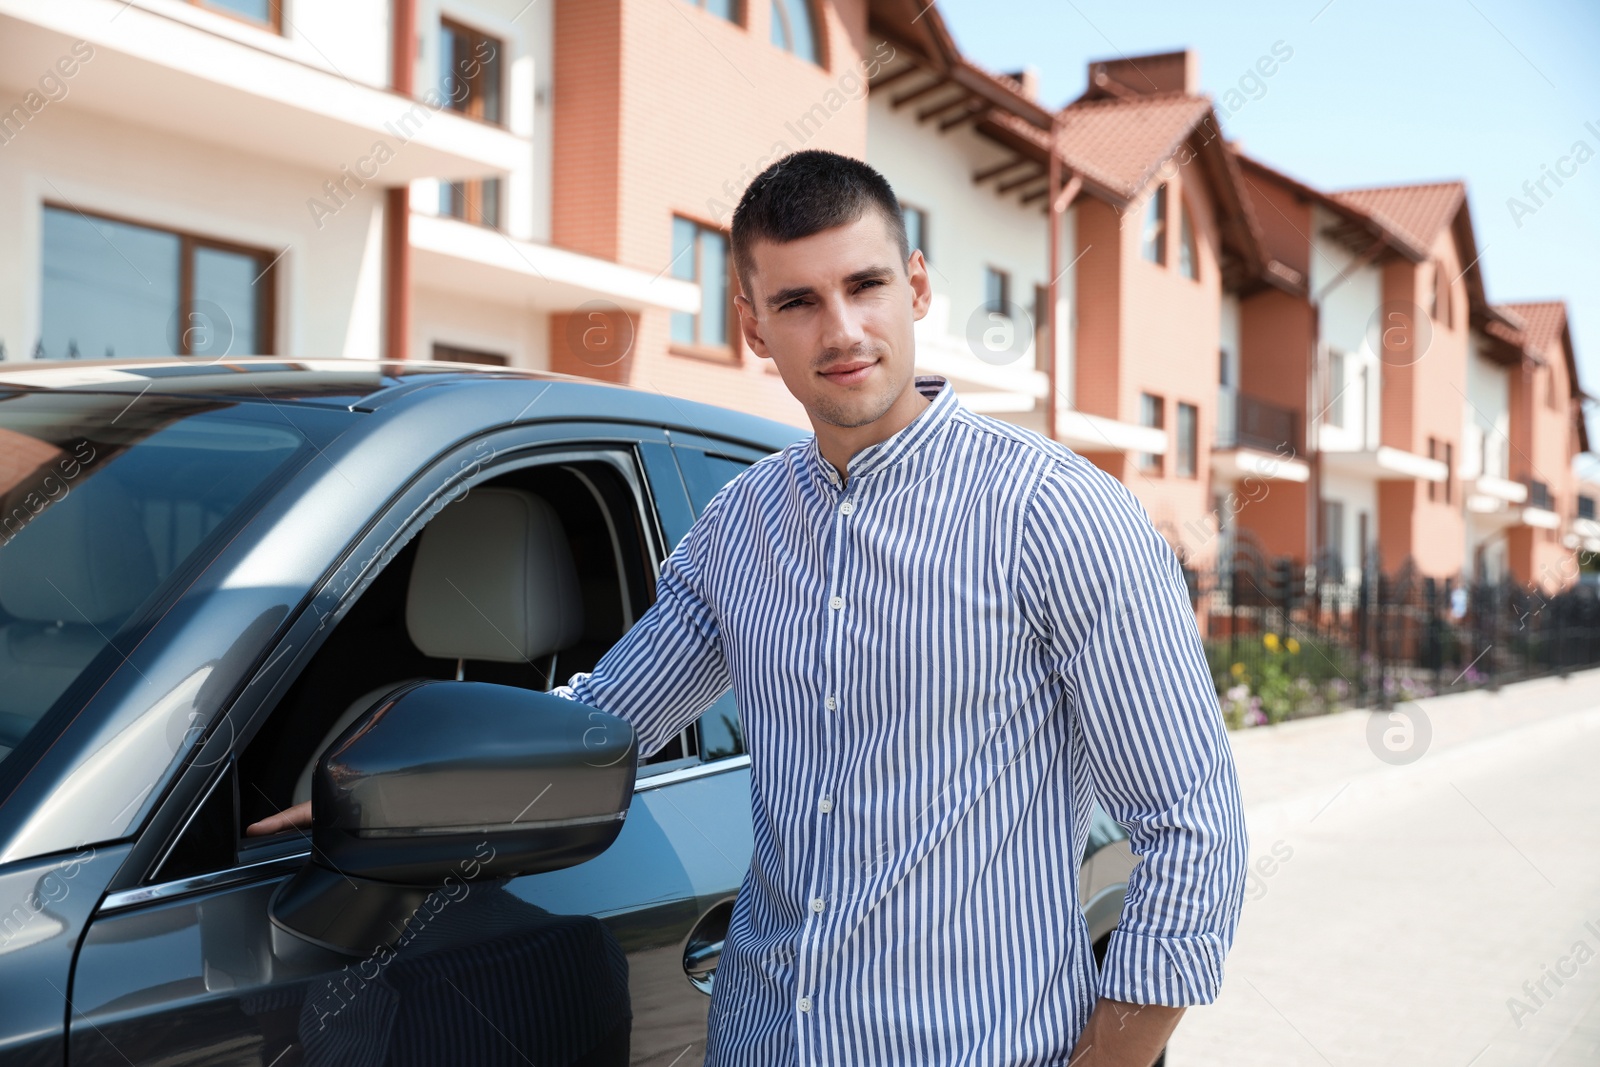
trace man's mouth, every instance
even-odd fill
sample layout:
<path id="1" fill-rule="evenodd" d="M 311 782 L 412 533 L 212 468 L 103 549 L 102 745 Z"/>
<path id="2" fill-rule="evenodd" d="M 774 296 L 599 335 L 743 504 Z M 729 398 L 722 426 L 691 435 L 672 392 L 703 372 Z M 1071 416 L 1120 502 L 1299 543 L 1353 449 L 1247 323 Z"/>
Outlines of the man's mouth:
<path id="1" fill-rule="evenodd" d="M 841 364 L 820 372 L 828 381 L 841 385 L 852 385 L 864 380 L 870 373 L 877 361 L 854 361 Z"/>

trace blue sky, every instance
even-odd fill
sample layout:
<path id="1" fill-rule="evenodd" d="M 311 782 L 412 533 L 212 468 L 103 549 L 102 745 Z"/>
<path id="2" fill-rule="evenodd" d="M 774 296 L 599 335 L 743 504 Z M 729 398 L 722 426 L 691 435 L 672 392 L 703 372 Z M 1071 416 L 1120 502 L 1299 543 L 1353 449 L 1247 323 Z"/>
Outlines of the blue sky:
<path id="1" fill-rule="evenodd" d="M 1038 69 L 1044 103 L 1057 107 L 1083 92 L 1087 62 L 1190 47 L 1199 53 L 1201 89 L 1220 101 L 1280 40 L 1294 53 L 1223 121 L 1225 131 L 1254 155 L 1309 184 L 1326 189 L 1453 179 L 1465 179 L 1489 297 L 1492 302 L 1566 298 L 1584 387 L 1600 396 L 1600 3 L 1590 0 L 1313 0 L 1231 0 L 1227 4 L 1096 0 L 940 0 L 940 10 L 963 53 L 990 70 Z M 1594 154 L 1536 206 L 1522 188 L 1572 153 L 1579 140 Z M 1533 210 L 1514 219 L 1508 200 L 1514 196 Z"/>

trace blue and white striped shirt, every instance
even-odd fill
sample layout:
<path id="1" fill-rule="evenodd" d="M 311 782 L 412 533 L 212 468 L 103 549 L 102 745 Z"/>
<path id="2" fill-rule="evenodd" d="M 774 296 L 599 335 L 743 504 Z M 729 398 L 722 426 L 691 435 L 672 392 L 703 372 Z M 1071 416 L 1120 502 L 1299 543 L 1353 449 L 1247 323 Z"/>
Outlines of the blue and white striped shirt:
<path id="1" fill-rule="evenodd" d="M 1125 486 L 1064 446 L 964 407 L 943 377 L 923 375 L 914 384 L 932 402 L 895 435 L 855 453 L 843 480 L 810 436 L 757 463 L 721 489 L 662 566 L 656 602 L 595 667 L 555 691 L 631 721 L 643 754 L 654 753 L 732 685 L 751 757 L 754 855 L 737 898 L 708 1009 L 707 1065 L 1064 1065 L 1099 996 L 1138 1004 L 1192 1005 L 1215 999 L 1244 895 L 1248 842 L 1234 764 L 1178 560 Z M 1095 797 L 1129 833 L 1138 863 L 1098 981 L 1079 893 L 1079 872 Z"/>

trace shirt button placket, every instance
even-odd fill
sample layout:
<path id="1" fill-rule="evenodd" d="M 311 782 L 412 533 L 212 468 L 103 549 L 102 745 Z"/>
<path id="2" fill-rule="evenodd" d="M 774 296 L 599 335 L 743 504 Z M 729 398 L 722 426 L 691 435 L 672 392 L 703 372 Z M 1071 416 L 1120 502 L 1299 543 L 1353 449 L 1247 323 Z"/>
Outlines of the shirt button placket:
<path id="1" fill-rule="evenodd" d="M 843 519 L 852 515 L 856 508 L 855 501 L 847 497 L 836 504 L 832 526 L 832 577 L 835 584 L 828 601 L 827 641 L 824 672 L 825 690 L 824 704 L 827 713 L 837 712 L 840 703 L 837 692 L 840 648 L 842 643 L 843 610 L 846 603 L 842 594 L 844 577 L 846 540 Z M 812 883 L 817 889 L 809 903 L 811 914 L 820 917 L 828 907 L 821 888 L 832 881 L 828 867 L 832 845 L 825 833 L 832 820 L 820 819 L 817 826 Z M 832 811 L 831 783 L 825 780 L 820 785 L 817 813 L 825 817 Z M 810 985 L 814 992 L 818 977 L 808 967 L 802 967 L 797 976 L 803 985 Z M 811 995 L 801 995 L 796 1004 L 802 1017 L 810 1013 L 813 1003 Z M 828 734 L 835 726 L 833 715 L 826 714 L 821 729 Z M 834 474 L 830 478 L 836 489 L 841 489 L 839 478 Z"/>

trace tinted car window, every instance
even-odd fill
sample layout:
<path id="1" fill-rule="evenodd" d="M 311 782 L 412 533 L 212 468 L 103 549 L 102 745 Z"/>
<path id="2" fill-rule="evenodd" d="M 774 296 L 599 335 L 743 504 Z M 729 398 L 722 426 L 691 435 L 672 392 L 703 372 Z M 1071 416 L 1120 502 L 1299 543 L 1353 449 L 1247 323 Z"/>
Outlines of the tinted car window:
<path id="1" fill-rule="evenodd" d="M 12 754 L 28 741 L 30 750 L 42 747 L 52 732 L 52 708 L 66 712 L 118 665 L 134 643 L 119 634 L 167 597 L 162 594 L 210 559 L 236 522 L 248 514 L 269 482 L 300 466 L 317 448 L 274 406 L 159 396 L 49 393 L 0 394 L 0 776 L 19 771 Z"/>

